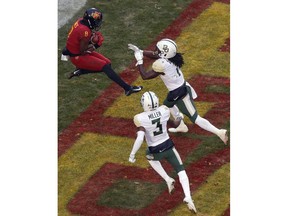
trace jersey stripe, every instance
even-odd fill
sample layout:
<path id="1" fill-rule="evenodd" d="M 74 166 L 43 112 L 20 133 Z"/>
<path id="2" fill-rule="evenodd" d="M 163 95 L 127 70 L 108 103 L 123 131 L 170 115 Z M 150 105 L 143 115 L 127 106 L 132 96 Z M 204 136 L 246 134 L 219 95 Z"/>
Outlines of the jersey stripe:
<path id="1" fill-rule="evenodd" d="M 172 149 L 180 165 L 183 165 L 183 163 L 180 156 L 178 152 L 174 147 L 173 149 Z"/>

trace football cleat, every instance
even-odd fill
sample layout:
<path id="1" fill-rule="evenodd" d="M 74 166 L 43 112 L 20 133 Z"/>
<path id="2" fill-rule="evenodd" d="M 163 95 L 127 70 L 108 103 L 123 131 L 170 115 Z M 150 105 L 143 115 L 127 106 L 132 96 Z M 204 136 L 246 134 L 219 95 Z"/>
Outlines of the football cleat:
<path id="1" fill-rule="evenodd" d="M 223 129 L 220 129 L 220 132 L 218 136 L 219 136 L 219 137 L 224 143 L 226 146 L 228 139 L 227 130 Z"/>
<path id="2" fill-rule="evenodd" d="M 191 197 L 185 197 L 183 201 L 184 202 L 187 204 L 189 210 L 192 211 L 193 210 L 196 214 L 197 212 L 196 208 Z"/>
<path id="3" fill-rule="evenodd" d="M 168 131 L 174 133 L 181 132 L 185 133 L 188 132 L 188 128 L 184 122 L 185 121 L 181 120 L 180 125 L 176 128 L 169 128 Z"/>
<path id="4" fill-rule="evenodd" d="M 81 74 L 81 69 L 77 69 L 77 67 L 74 71 L 69 74 L 68 79 L 70 79 L 75 76 L 80 76 Z"/>
<path id="5" fill-rule="evenodd" d="M 172 178 L 171 178 L 165 183 L 167 183 L 169 194 L 172 194 L 174 192 L 175 186 L 174 188 L 175 180 Z"/>
<path id="6" fill-rule="evenodd" d="M 131 88 L 129 90 L 125 91 L 125 95 L 128 96 L 132 94 L 132 93 L 136 93 L 142 90 L 143 88 L 143 86 L 131 86 Z"/>

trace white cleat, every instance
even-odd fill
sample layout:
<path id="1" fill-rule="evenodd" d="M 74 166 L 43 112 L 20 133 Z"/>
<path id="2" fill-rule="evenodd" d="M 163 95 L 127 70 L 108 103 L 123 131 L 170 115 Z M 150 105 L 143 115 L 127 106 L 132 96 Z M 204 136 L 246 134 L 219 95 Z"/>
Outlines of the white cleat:
<path id="1" fill-rule="evenodd" d="M 176 128 L 169 128 L 168 131 L 174 133 L 181 132 L 185 133 L 188 132 L 188 128 L 184 122 L 185 121 L 181 120 L 180 125 Z"/>
<path id="2" fill-rule="evenodd" d="M 170 179 L 167 183 L 166 181 L 168 188 L 169 194 L 172 194 L 175 188 L 174 186 L 175 182 L 176 181 L 172 178 L 170 178 Z"/>
<path id="3" fill-rule="evenodd" d="M 228 139 L 227 130 L 223 129 L 220 129 L 220 134 L 218 135 L 220 138 L 224 143 L 226 146 Z"/>
<path id="4" fill-rule="evenodd" d="M 192 211 L 193 210 L 196 214 L 197 212 L 196 208 L 191 197 L 185 197 L 183 201 L 184 202 L 187 204 L 189 210 Z"/>

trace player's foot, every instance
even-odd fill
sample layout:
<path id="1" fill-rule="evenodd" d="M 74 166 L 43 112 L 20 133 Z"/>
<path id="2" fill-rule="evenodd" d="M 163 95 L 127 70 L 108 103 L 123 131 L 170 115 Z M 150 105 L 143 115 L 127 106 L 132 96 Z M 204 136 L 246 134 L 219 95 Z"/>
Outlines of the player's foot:
<path id="1" fill-rule="evenodd" d="M 77 67 L 74 71 L 69 74 L 68 79 L 70 79 L 75 76 L 80 76 L 81 72 L 81 69 L 77 69 Z"/>
<path id="2" fill-rule="evenodd" d="M 193 210 L 196 214 L 197 212 L 196 208 L 191 197 L 185 197 L 183 201 L 184 202 L 187 204 L 189 210 L 192 211 Z"/>
<path id="3" fill-rule="evenodd" d="M 185 121 L 181 120 L 180 125 L 176 128 L 169 128 L 168 131 L 174 133 L 181 132 L 185 133 L 188 132 L 188 128 L 184 122 Z"/>
<path id="4" fill-rule="evenodd" d="M 227 144 L 228 139 L 227 130 L 223 129 L 220 129 L 220 132 L 218 136 L 220 137 L 220 139 L 225 143 L 223 144 Z"/>
<path id="5" fill-rule="evenodd" d="M 136 93 L 142 90 L 144 88 L 141 86 L 131 86 L 130 90 L 125 91 L 125 95 L 128 96 L 132 94 L 132 93 Z"/>
<path id="6" fill-rule="evenodd" d="M 167 183 L 169 194 L 172 194 L 175 188 L 174 185 L 175 184 L 175 180 L 172 178 L 171 178 L 165 183 Z"/>

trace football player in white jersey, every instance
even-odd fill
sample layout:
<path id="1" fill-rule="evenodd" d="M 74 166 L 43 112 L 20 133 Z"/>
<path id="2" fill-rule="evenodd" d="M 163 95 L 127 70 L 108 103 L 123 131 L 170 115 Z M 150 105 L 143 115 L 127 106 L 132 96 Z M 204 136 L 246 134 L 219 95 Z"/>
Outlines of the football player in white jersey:
<path id="1" fill-rule="evenodd" d="M 215 134 L 226 144 L 228 140 L 227 129 L 218 129 L 207 120 L 199 115 L 193 101 L 197 96 L 196 92 L 192 87 L 185 79 L 181 70 L 184 62 L 182 54 L 177 52 L 177 45 L 173 40 L 165 38 L 157 42 L 155 51 L 140 50 L 138 47 L 132 44 L 128 44 L 128 48 L 134 51 L 134 55 L 137 61 L 137 65 L 142 79 L 146 80 L 155 78 L 159 76 L 166 86 L 169 92 L 163 104 L 170 108 L 171 113 L 175 119 L 183 114 L 184 114 L 194 123 L 206 130 Z M 143 65 L 143 56 L 157 59 L 152 66 L 152 70 L 146 71 Z M 186 132 L 189 130 L 182 120 L 180 125 L 176 128 L 169 128 L 169 132 Z"/>
<path id="2" fill-rule="evenodd" d="M 166 181 L 170 195 L 174 189 L 175 180 L 168 175 L 162 166 L 160 161 L 165 159 L 170 163 L 179 176 L 179 180 L 182 186 L 185 196 L 183 200 L 191 211 L 197 212 L 196 208 L 193 202 L 190 190 L 189 181 L 188 177 L 185 170 L 181 159 L 179 154 L 176 149 L 173 142 L 170 138 L 167 131 L 167 123 L 170 118 L 170 112 L 168 107 L 164 105 L 159 106 L 159 100 L 155 93 L 151 91 L 148 91 L 143 94 L 140 101 L 143 108 L 144 112 L 141 113 L 134 116 L 134 123 L 138 129 L 137 136 L 130 154 L 129 161 L 132 163 L 136 162 L 135 155 L 140 148 L 145 138 L 148 148 L 146 152 L 146 157 L 148 161 L 154 170 Z M 182 118 L 181 117 L 174 121 L 174 124 L 179 125 Z"/>

